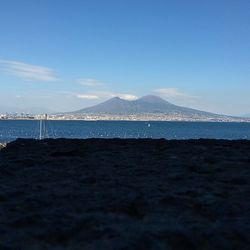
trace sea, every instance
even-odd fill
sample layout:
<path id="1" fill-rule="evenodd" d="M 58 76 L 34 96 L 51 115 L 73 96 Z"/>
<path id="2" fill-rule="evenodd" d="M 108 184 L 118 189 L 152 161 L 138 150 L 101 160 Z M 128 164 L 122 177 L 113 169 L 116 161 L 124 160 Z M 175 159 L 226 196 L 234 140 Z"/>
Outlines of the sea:
<path id="1" fill-rule="evenodd" d="M 56 121 L 48 120 L 46 123 L 46 133 L 43 134 L 49 138 L 119 138 L 150 138 L 181 139 L 197 139 L 201 138 L 218 139 L 227 139 L 231 140 L 242 139 L 250 140 L 250 123 L 218 122 L 186 122 L 146 121 Z M 3 143 L 12 141 L 18 138 L 30 138 L 39 139 L 40 121 L 36 120 L 0 120 L 0 142 Z"/>

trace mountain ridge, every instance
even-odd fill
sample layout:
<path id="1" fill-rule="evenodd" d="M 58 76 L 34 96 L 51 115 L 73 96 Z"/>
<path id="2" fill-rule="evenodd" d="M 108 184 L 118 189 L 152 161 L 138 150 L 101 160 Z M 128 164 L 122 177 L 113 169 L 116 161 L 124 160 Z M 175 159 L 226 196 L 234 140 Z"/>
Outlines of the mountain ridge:
<path id="1" fill-rule="evenodd" d="M 73 114 L 92 114 L 99 115 L 103 114 L 108 115 L 123 115 L 156 114 L 172 115 L 195 116 L 207 116 L 216 117 L 223 116 L 216 114 L 191 108 L 179 106 L 171 103 L 165 100 L 158 96 L 152 95 L 147 95 L 132 101 L 125 100 L 119 97 L 114 97 L 108 100 L 93 106 L 78 110 L 70 113 Z"/>

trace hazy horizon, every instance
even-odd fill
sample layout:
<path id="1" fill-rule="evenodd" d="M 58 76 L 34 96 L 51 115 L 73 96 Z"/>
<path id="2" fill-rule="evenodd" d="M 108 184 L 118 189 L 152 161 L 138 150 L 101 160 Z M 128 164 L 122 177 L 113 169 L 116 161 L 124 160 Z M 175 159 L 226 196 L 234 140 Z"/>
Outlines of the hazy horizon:
<path id="1" fill-rule="evenodd" d="M 1 49 L 0 56 L 0 112 L 9 109 L 25 110 L 30 109 L 41 109 L 53 112 L 72 111 L 95 105 L 115 96 L 128 100 L 132 100 L 145 95 L 154 94 L 174 104 L 220 114 L 235 115 L 250 114 L 250 69 L 250 14 L 250 2 L 246 0 L 238 1 L 226 0 L 203 2 L 196 0 L 187 1 L 141 0 L 134 1 L 96 0 L 51 1 L 11 0 L 1 3 L 0 14 Z"/>

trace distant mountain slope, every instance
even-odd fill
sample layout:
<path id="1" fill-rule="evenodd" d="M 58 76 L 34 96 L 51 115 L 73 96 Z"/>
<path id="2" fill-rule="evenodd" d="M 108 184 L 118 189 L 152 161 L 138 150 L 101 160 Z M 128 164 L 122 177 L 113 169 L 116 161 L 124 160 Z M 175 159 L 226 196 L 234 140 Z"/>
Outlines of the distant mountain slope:
<path id="1" fill-rule="evenodd" d="M 121 115 L 144 114 L 166 114 L 171 115 L 178 114 L 176 115 L 195 116 L 207 116 L 218 117 L 219 115 L 194 109 L 178 106 L 170 103 L 157 96 L 152 95 L 148 95 L 136 100 L 130 101 L 124 100 L 118 97 L 115 97 L 97 105 L 87 108 L 76 111 L 70 114 L 100 114 Z"/>

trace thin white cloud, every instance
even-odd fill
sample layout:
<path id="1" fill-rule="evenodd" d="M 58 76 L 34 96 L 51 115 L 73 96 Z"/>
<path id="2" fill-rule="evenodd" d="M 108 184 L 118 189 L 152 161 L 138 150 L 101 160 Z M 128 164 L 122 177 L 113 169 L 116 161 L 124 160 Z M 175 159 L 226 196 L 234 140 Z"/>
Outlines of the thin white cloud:
<path id="1" fill-rule="evenodd" d="M 131 101 L 134 100 L 138 99 L 138 97 L 134 95 L 128 94 L 118 94 L 116 95 L 122 99 Z"/>
<path id="2" fill-rule="evenodd" d="M 104 85 L 103 83 L 96 80 L 97 79 L 84 78 L 80 78 L 82 79 L 77 79 L 77 81 L 80 85 L 90 87 L 95 87 Z"/>
<path id="3" fill-rule="evenodd" d="M 21 78 L 22 80 L 33 81 L 57 81 L 58 79 L 55 75 L 52 69 L 46 68 L 48 67 L 43 67 L 25 63 L 16 61 L 0 60 L 0 64 L 2 69 L 8 73 L 17 77 Z"/>
<path id="4" fill-rule="evenodd" d="M 100 97 L 98 98 L 104 99 L 116 97 L 120 97 L 121 99 L 128 100 L 134 100 L 138 99 L 138 97 L 132 94 L 126 93 L 121 93 L 111 92 L 99 91 L 101 92 L 96 92 L 94 93 Z"/>
<path id="5" fill-rule="evenodd" d="M 76 94 L 74 95 L 78 98 L 87 99 L 93 99 L 91 100 L 98 99 L 103 99 L 101 100 L 109 99 L 115 97 L 119 97 L 122 99 L 126 100 L 130 100 L 130 101 L 138 99 L 139 98 L 135 95 L 127 93 L 120 93 L 108 91 L 89 91 L 89 92 L 81 94 Z M 82 78 L 77 80 L 77 82 L 83 86 L 92 87 L 94 87 L 103 86 L 104 84 L 95 79 L 91 78 Z"/>
<path id="6" fill-rule="evenodd" d="M 96 95 L 83 94 L 79 94 L 78 93 L 77 98 L 84 99 L 93 100 L 98 99 L 100 98 Z"/>
<path id="7" fill-rule="evenodd" d="M 115 97 L 120 97 L 121 99 L 128 100 L 134 100 L 138 99 L 138 97 L 134 95 L 126 93 L 117 93 L 113 92 L 99 91 L 100 92 L 95 92 L 80 94 L 76 94 L 77 99 L 78 98 L 85 99 L 93 99 L 91 100 L 98 99 L 107 99 Z"/>
<path id="8" fill-rule="evenodd" d="M 195 108 L 199 108 L 199 106 L 202 101 L 202 97 L 194 95 L 181 91 L 176 88 L 161 88 L 151 91 L 155 94 L 158 95 L 163 98 L 177 105 L 190 107 Z"/>
<path id="9" fill-rule="evenodd" d="M 159 88 L 161 89 L 157 89 L 153 90 L 153 92 L 162 96 L 171 98 L 178 97 L 185 97 L 189 96 L 189 95 L 180 91 L 176 88 Z"/>

